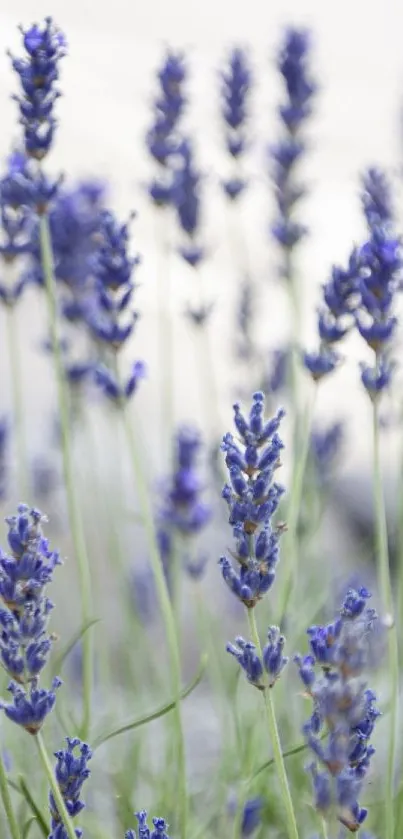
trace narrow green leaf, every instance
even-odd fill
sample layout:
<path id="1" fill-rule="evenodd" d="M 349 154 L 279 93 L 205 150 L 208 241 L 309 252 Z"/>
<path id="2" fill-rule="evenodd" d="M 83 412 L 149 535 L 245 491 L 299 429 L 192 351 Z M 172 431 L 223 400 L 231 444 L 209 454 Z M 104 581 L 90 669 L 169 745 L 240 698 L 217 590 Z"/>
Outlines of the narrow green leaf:
<path id="1" fill-rule="evenodd" d="M 22 839 L 27 839 L 30 829 L 32 825 L 37 823 L 37 821 L 36 817 L 32 816 L 26 823 L 23 828 L 22 833 Z"/>
<path id="2" fill-rule="evenodd" d="M 150 713 L 125 724 L 107 733 L 99 735 L 93 742 L 92 746 L 93 751 L 106 742 L 125 732 L 138 728 L 163 716 L 175 708 L 175 701 L 171 700 Z M 205 671 L 207 662 L 207 655 L 202 655 L 197 673 L 191 682 L 180 692 L 180 699 L 183 700 L 188 697 L 200 683 Z"/>
<path id="3" fill-rule="evenodd" d="M 94 625 L 101 620 L 98 618 L 94 618 L 89 620 L 82 626 L 73 635 L 59 654 L 52 662 L 52 676 L 59 675 L 65 660 L 70 653 L 86 632 Z"/>
<path id="4" fill-rule="evenodd" d="M 47 839 L 50 833 L 50 829 L 37 805 L 30 792 L 22 775 L 19 775 L 18 780 L 18 788 L 24 797 L 27 803 L 36 819 L 44 837 Z"/>

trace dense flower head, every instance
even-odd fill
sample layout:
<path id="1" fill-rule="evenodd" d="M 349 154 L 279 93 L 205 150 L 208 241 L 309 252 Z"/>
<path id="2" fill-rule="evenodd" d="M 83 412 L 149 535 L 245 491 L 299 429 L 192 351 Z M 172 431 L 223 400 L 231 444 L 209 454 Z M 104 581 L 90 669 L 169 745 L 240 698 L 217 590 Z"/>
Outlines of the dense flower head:
<path id="1" fill-rule="evenodd" d="M 262 813 L 264 802 L 261 796 L 256 796 L 246 801 L 242 809 L 242 817 L 240 827 L 240 835 L 245 839 L 253 834 L 256 829 L 262 824 Z M 231 794 L 228 803 L 228 811 L 230 816 L 235 817 L 236 815 L 238 803 L 235 795 Z"/>
<path id="2" fill-rule="evenodd" d="M 167 834 L 168 826 L 166 822 L 163 818 L 153 818 L 154 831 L 150 829 L 147 823 L 147 812 L 144 810 L 135 813 L 138 824 L 138 839 L 169 839 Z M 137 839 L 136 834 L 134 830 L 128 830 L 125 834 L 125 839 Z"/>
<path id="3" fill-rule="evenodd" d="M 158 72 L 159 90 L 153 104 L 153 119 L 151 127 L 147 132 L 146 141 L 149 153 L 159 165 L 161 170 L 152 180 L 149 186 L 148 192 L 155 205 L 161 207 L 169 205 L 173 198 L 173 180 L 174 176 L 172 160 L 180 144 L 180 122 L 186 102 L 184 94 L 184 83 L 186 79 L 186 67 L 184 54 L 170 50 L 166 53 L 161 67 Z"/>
<path id="4" fill-rule="evenodd" d="M 75 818 L 84 808 L 85 804 L 80 798 L 83 783 L 87 780 L 91 773 L 87 765 L 92 756 L 90 747 L 78 738 L 66 737 L 67 748 L 55 752 L 56 759 L 55 776 L 68 813 L 71 818 Z M 62 824 L 53 793 L 51 790 L 49 796 L 49 807 L 52 821 L 51 825 L 52 829 L 50 839 L 65 839 L 67 834 Z M 82 835 L 79 831 L 76 835 Z"/>
<path id="5" fill-rule="evenodd" d="M 370 237 L 358 251 L 360 301 L 355 316 L 357 329 L 367 345 L 374 353 L 374 365 L 363 365 L 362 381 L 371 398 L 377 398 L 389 383 L 394 366 L 390 361 L 390 345 L 397 327 L 397 319 L 394 314 L 394 303 L 401 280 L 403 264 L 401 242 L 394 232 L 392 224 L 381 220 L 379 209 L 371 213 Z"/>
<path id="6" fill-rule="evenodd" d="M 181 256 L 193 267 L 197 266 L 205 253 L 195 240 L 200 228 L 200 220 L 201 210 L 200 189 L 201 175 L 196 165 L 193 144 L 189 139 L 185 139 L 181 142 L 178 152 L 172 191 L 172 199 L 180 226 L 186 237 L 184 244 L 179 249 Z"/>
<path id="7" fill-rule="evenodd" d="M 60 93 L 55 87 L 59 74 L 58 63 L 66 53 L 66 42 L 64 36 L 54 23 L 51 17 L 47 17 L 42 24 L 35 24 L 25 30 L 21 28 L 23 43 L 26 54 L 24 58 L 12 58 L 12 67 L 19 77 L 22 90 L 21 96 L 14 96 L 19 108 L 21 123 L 23 127 L 25 148 L 27 155 L 41 161 L 48 152 L 52 144 L 56 123 L 54 115 L 54 104 Z"/>
<path id="8" fill-rule="evenodd" d="M 182 426 L 178 431 L 175 437 L 175 464 L 172 476 L 167 484 L 158 518 L 162 528 L 185 537 L 197 536 L 210 520 L 212 512 L 210 505 L 202 500 L 204 485 L 197 462 L 202 448 L 202 441 L 199 431 L 191 426 Z"/>
<path id="9" fill-rule="evenodd" d="M 1 181 L 1 198 L 3 202 L 13 209 L 29 208 L 39 215 L 45 214 L 56 196 L 63 177 L 52 180 L 43 172 L 42 168 L 38 168 L 33 161 L 19 151 L 14 151 L 7 159 L 7 170 Z"/>
<path id="10" fill-rule="evenodd" d="M 387 224 L 393 221 L 394 214 L 392 200 L 391 187 L 385 173 L 377 167 L 371 167 L 362 175 L 362 195 L 361 197 L 363 210 L 369 230 L 382 224 Z"/>
<path id="11" fill-rule="evenodd" d="M 0 180 L 0 299 L 7 307 L 13 307 L 20 298 L 27 284 L 23 269 L 23 263 L 17 262 L 31 253 L 31 241 L 33 221 L 33 216 L 30 208 L 25 205 L 16 206 L 10 202 L 10 180 L 13 176 L 14 159 L 12 155 L 8 160 L 6 172 Z"/>
<path id="12" fill-rule="evenodd" d="M 137 361 L 132 364 L 130 375 L 123 381 L 118 381 L 114 372 L 104 365 L 97 365 L 94 369 L 95 382 L 107 398 L 116 405 L 120 405 L 131 397 L 137 390 L 139 383 L 146 375 L 146 367 L 143 361 Z"/>
<path id="13" fill-rule="evenodd" d="M 312 777 L 316 807 L 325 815 L 335 805 L 339 821 L 351 831 L 356 831 L 366 816 L 366 811 L 359 806 L 357 800 L 362 788 L 374 750 L 369 741 L 379 713 L 375 705 L 375 695 L 367 686 L 363 678 L 369 659 L 371 632 L 377 617 L 375 611 L 366 605 L 371 594 L 363 587 L 357 590 L 349 589 L 336 620 L 326 626 L 312 626 L 308 630 L 311 652 L 305 656 L 295 656 L 304 688 L 313 701 L 313 713 L 303 728 L 305 739 L 314 756 L 313 762 L 307 767 Z"/>
<path id="14" fill-rule="evenodd" d="M 282 269 L 285 278 L 289 280 L 288 256 L 307 233 L 307 227 L 294 218 L 294 211 L 297 203 L 305 193 L 305 187 L 297 180 L 296 173 L 298 165 L 306 150 L 306 143 L 302 136 L 305 120 L 310 116 L 312 99 L 316 90 L 316 86 L 309 76 L 310 34 L 305 30 L 288 28 L 285 33 L 278 57 L 277 66 L 283 78 L 285 87 L 285 98 L 278 109 L 283 128 L 280 138 L 269 150 L 269 154 L 277 208 L 276 217 L 272 226 L 272 234 L 283 250 L 285 261 Z"/>
<path id="15" fill-rule="evenodd" d="M 168 158 L 177 149 L 177 127 L 186 102 L 183 92 L 183 86 L 186 76 L 186 68 L 185 59 L 182 53 L 172 51 L 168 51 L 158 73 L 158 77 L 160 88 L 157 97 L 154 101 L 154 122 L 147 134 L 147 147 L 153 158 L 161 165 L 167 165 Z"/>
<path id="16" fill-rule="evenodd" d="M 250 95 L 252 80 L 250 64 L 246 51 L 238 47 L 230 52 L 226 68 L 221 73 L 221 92 L 222 104 L 221 109 L 225 132 L 225 142 L 228 153 L 236 162 L 245 152 L 247 141 L 246 133 L 248 113 L 248 102 Z M 234 200 L 243 192 L 246 186 L 246 181 L 237 168 L 235 176 L 223 182 L 223 187 L 228 197 Z"/>
<path id="17" fill-rule="evenodd" d="M 272 688 L 288 662 L 288 658 L 282 655 L 285 642 L 284 636 L 280 634 L 278 627 L 272 626 L 268 632 L 268 641 L 260 658 L 255 645 L 239 636 L 235 640 L 235 644 L 227 643 L 226 651 L 235 657 L 244 671 L 248 681 L 260 690 L 264 690 L 267 687 Z"/>
<path id="18" fill-rule="evenodd" d="M 283 41 L 278 55 L 277 66 L 283 78 L 286 90 L 286 100 L 279 108 L 281 117 L 291 134 L 295 134 L 303 121 L 311 115 L 312 100 L 317 88 L 315 83 L 310 76 L 309 61 L 311 49 L 311 33 L 305 29 L 289 28 L 285 31 Z"/>
<path id="19" fill-rule="evenodd" d="M 132 299 L 135 288 L 132 277 L 134 271 L 139 262 L 139 256 L 129 256 L 129 231 L 128 224 L 121 225 L 111 212 L 105 210 L 100 214 L 97 238 L 98 246 L 92 260 L 92 272 L 95 282 L 94 294 L 92 298 L 92 305 L 86 307 L 85 315 L 87 323 L 95 339 L 118 351 L 131 335 L 138 315 L 131 307 Z"/>
<path id="20" fill-rule="evenodd" d="M 0 708 L 3 709 L 8 719 L 21 726 L 30 734 L 35 735 L 41 728 L 47 716 L 53 709 L 56 699 L 56 691 L 62 683 L 61 680 L 55 677 L 52 682 L 51 690 L 47 690 L 39 687 L 37 678 L 32 680 L 27 688 L 25 688 L 15 682 L 10 682 L 8 690 L 12 695 L 12 701 L 8 703 L 1 701 Z"/>
<path id="21" fill-rule="evenodd" d="M 359 260 L 358 253 L 355 248 L 350 255 L 347 269 L 338 266 L 332 266 L 330 277 L 322 288 L 322 300 L 318 310 L 318 333 L 320 341 L 318 350 L 313 352 L 304 352 L 303 357 L 303 364 L 311 374 L 312 378 L 317 381 L 335 370 L 340 360 L 340 355 L 335 349 L 355 325 L 355 315 L 359 300 Z"/>
<path id="22" fill-rule="evenodd" d="M 0 595 L 3 605 L 0 609 L 0 659 L 3 666 L 12 679 L 9 689 L 13 697 L 12 704 L 2 703 L 2 707 L 9 718 L 26 728 L 31 734 L 36 732 L 55 703 L 55 690 L 60 684 L 59 680 L 54 681 L 51 692 L 38 687 L 38 678 L 47 661 L 55 636 L 47 634 L 48 619 L 53 605 L 44 592 L 46 585 L 51 581 L 54 569 L 61 562 L 58 553 L 49 550 L 48 540 L 43 536 L 41 526 L 45 517 L 38 511 L 20 503 L 16 515 L 5 519 L 9 527 L 8 538 L 10 554 L 0 551 Z"/>
<path id="23" fill-rule="evenodd" d="M 60 188 L 52 204 L 48 215 L 53 251 L 55 279 L 61 284 L 60 292 L 62 313 L 67 320 L 74 321 L 82 319 L 94 292 L 93 269 L 93 261 L 98 252 L 97 236 L 100 232 L 102 221 L 100 213 L 104 197 L 105 186 L 97 181 L 84 180 L 73 186 L 64 186 Z M 32 279 L 41 285 L 45 284 L 40 254 L 39 231 L 36 227 L 34 241 L 36 261 L 32 273 Z"/>
<path id="24" fill-rule="evenodd" d="M 264 395 L 260 392 L 254 394 L 252 406 L 248 419 L 244 416 L 238 404 L 234 404 L 234 421 L 242 447 L 241 448 L 230 433 L 224 436 L 222 444 L 230 482 L 224 486 L 222 494 L 229 508 L 229 522 L 232 527 L 236 548 L 233 556 L 239 565 L 239 572 L 235 571 L 229 559 L 224 556 L 219 560 L 224 579 L 235 595 L 251 609 L 273 584 L 279 555 L 279 540 L 283 527 L 273 525 L 272 521 L 284 489 L 273 480 L 274 473 L 280 464 L 280 455 L 283 444 L 277 432 L 284 414 L 281 408 L 271 420 L 264 420 Z"/>

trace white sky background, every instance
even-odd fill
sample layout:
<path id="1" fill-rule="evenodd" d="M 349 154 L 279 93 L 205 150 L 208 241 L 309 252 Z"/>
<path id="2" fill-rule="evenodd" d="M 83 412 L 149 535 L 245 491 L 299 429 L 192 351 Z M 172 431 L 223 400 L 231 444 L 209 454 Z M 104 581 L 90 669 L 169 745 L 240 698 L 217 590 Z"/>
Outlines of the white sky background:
<path id="1" fill-rule="evenodd" d="M 203 2 L 150 0 L 146 3 L 75 0 L 43 3 L 39 0 L 4 0 L 0 8 L 0 154 L 7 154 L 11 140 L 18 137 L 15 106 L 8 96 L 17 88 L 5 52 L 6 46 L 19 54 L 18 22 L 26 26 L 50 13 L 67 35 L 70 55 L 63 60 L 61 83 L 63 97 L 56 106 L 60 124 L 50 164 L 54 172 L 62 168 L 71 176 L 89 174 L 104 176 L 111 181 L 113 205 L 123 217 L 133 208 L 140 210 L 133 228 L 134 245 L 143 253 L 142 287 L 136 302 L 144 313 L 134 357 L 148 347 L 151 371 L 156 368 L 154 330 L 156 260 L 153 241 L 154 223 L 141 187 L 152 171 L 143 147 L 143 135 L 149 120 L 148 104 L 153 91 L 153 74 L 166 45 L 184 48 L 189 54 L 190 83 L 187 128 L 196 137 L 200 166 L 207 174 L 206 239 L 215 257 L 206 268 L 212 295 L 219 294 L 215 326 L 217 339 L 223 336 L 226 301 L 231 297 L 229 251 L 224 239 L 227 229 L 224 205 L 215 184 L 218 172 L 225 173 L 217 111 L 216 69 L 230 46 L 249 45 L 258 83 L 253 105 L 253 122 L 256 139 L 248 164 L 257 181 L 244 213 L 255 276 L 274 276 L 277 255 L 268 243 L 267 231 L 272 211 L 270 188 L 264 176 L 266 146 L 277 138 L 275 107 L 281 91 L 272 64 L 283 24 L 309 25 L 314 33 L 313 71 L 321 86 L 316 113 L 309 130 L 312 151 L 304 173 L 313 190 L 300 209 L 313 234 L 301 255 L 301 272 L 307 308 L 306 332 L 309 340 L 319 285 L 325 280 L 332 261 L 343 263 L 354 240 L 359 240 L 363 231 L 357 195 L 357 177 L 366 165 L 374 163 L 397 170 L 403 158 L 403 133 L 400 128 L 403 93 L 403 4 L 389 0 L 341 0 L 337 3 L 321 0 L 263 0 Z M 328 386 L 320 402 L 320 411 L 328 415 L 343 407 L 339 393 L 353 395 L 352 426 L 359 435 L 356 452 L 364 451 L 360 423 L 366 403 L 354 398 L 359 387 L 355 362 Z M 201 405 L 193 387 L 194 369 L 186 351 L 190 334 L 178 321 L 177 338 L 184 368 L 179 416 L 191 418 Z M 275 291 L 260 328 L 268 343 L 274 345 L 285 329 L 285 301 Z M 192 280 L 177 262 L 175 271 L 179 299 L 185 299 Z M 24 307 L 28 333 L 38 340 L 31 322 L 32 310 Z M 146 406 L 155 386 L 151 382 L 143 402 Z M 361 347 L 351 350 L 356 362 L 360 358 Z"/>

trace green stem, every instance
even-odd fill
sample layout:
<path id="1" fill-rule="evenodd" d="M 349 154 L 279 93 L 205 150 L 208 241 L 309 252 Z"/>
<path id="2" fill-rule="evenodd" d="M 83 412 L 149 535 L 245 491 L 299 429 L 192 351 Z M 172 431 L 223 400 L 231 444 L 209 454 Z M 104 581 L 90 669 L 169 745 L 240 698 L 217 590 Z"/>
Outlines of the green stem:
<path id="1" fill-rule="evenodd" d="M 48 219 L 43 214 L 39 219 L 40 243 L 42 264 L 45 281 L 50 333 L 55 369 L 59 412 L 64 479 L 70 528 L 78 567 L 81 595 L 82 621 L 85 625 L 91 616 L 92 601 L 91 590 L 91 576 L 81 516 L 79 511 L 75 480 L 73 476 L 68 397 L 61 350 L 57 309 L 52 247 Z M 83 718 L 81 730 L 82 739 L 88 739 L 91 711 L 91 699 L 93 675 L 92 646 L 92 635 L 88 631 L 83 638 Z"/>
<path id="2" fill-rule="evenodd" d="M 286 612 L 290 597 L 297 585 L 299 549 L 298 529 L 304 486 L 304 480 L 310 447 L 312 423 L 317 392 L 317 385 L 315 384 L 312 398 L 306 410 L 301 436 L 301 449 L 299 454 L 295 453 L 293 477 L 286 517 L 287 529 L 283 542 L 283 554 L 285 558 L 285 577 L 283 587 L 279 599 L 280 605 L 279 620 L 280 625 Z"/>
<path id="3" fill-rule="evenodd" d="M 60 818 L 64 825 L 69 839 L 77 839 L 74 826 L 72 820 L 67 811 L 66 806 L 52 767 L 41 733 L 39 731 L 34 737 L 42 763 L 44 767 L 55 801 Z"/>
<path id="4" fill-rule="evenodd" d="M 287 822 L 288 835 L 290 839 L 298 839 L 299 836 L 295 814 L 285 767 L 277 724 L 272 689 L 266 688 L 262 693 L 264 701 L 269 732 L 273 753 L 274 762 L 279 780 Z M 255 614 L 253 609 L 247 609 L 250 632 L 252 640 L 256 647 L 259 656 L 262 657 L 262 650 L 259 636 L 257 628 Z"/>
<path id="5" fill-rule="evenodd" d="M 16 435 L 17 453 L 18 494 L 20 498 L 27 499 L 29 488 L 29 467 L 24 426 L 24 409 L 22 393 L 22 383 L 19 345 L 17 329 L 17 315 L 15 307 L 7 307 L 6 318 L 7 337 L 9 356 L 11 379 L 12 398 L 14 419 L 14 427 Z"/>
<path id="6" fill-rule="evenodd" d="M 157 247 L 160 254 L 160 263 L 158 273 L 158 349 L 161 401 L 161 429 L 162 453 L 167 463 L 171 463 L 172 453 L 172 440 L 175 422 L 174 401 L 174 395 L 175 391 L 173 374 L 174 368 L 174 335 L 172 325 L 170 261 L 171 257 L 171 246 L 169 234 L 170 227 L 167 223 L 167 217 L 170 212 L 170 208 L 160 208 L 157 210 L 161 227 L 158 231 L 157 242 Z"/>
<path id="7" fill-rule="evenodd" d="M 324 818 L 320 818 L 320 822 L 321 834 L 322 839 L 329 839 L 328 829 L 327 828 L 327 824 Z"/>
<path id="8" fill-rule="evenodd" d="M 388 670 L 391 681 L 391 693 L 389 741 L 388 756 L 386 777 L 385 816 L 385 839 L 394 839 L 394 779 L 396 744 L 396 734 L 397 712 L 399 685 L 399 656 L 396 623 L 394 615 L 394 610 L 389 558 L 387 526 L 380 461 L 380 449 L 378 400 L 374 399 L 373 407 L 373 471 L 377 561 L 377 571 L 383 611 L 390 623 L 388 633 Z"/>
<path id="9" fill-rule="evenodd" d="M 132 422 L 127 409 L 127 404 L 122 404 L 122 413 L 132 465 L 134 482 L 146 535 L 151 565 L 153 571 L 157 593 L 165 627 L 170 659 L 170 670 L 173 694 L 175 701 L 175 719 L 177 746 L 178 774 L 177 804 L 179 811 L 180 837 L 186 839 L 187 821 L 187 803 L 185 749 L 180 702 L 181 682 L 181 670 L 179 646 L 174 615 L 161 560 L 156 535 L 151 504 L 139 454 L 138 447 L 139 435 L 135 435 Z"/>
<path id="10" fill-rule="evenodd" d="M 10 833 L 13 839 L 20 839 L 20 833 L 14 812 L 9 789 L 8 780 L 1 753 L 0 754 L 0 793 L 5 812 L 10 829 Z"/>

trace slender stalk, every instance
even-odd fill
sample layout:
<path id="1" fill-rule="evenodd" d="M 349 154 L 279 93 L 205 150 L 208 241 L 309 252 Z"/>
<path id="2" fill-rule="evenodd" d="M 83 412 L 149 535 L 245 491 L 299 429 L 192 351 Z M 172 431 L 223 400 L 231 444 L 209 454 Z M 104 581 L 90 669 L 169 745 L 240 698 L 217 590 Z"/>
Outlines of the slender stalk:
<path id="1" fill-rule="evenodd" d="M 20 839 L 20 833 L 14 812 L 10 794 L 6 770 L 5 769 L 2 756 L 0 752 L 0 794 L 6 816 L 9 826 L 12 839 Z"/>
<path id="2" fill-rule="evenodd" d="M 77 839 L 74 826 L 71 818 L 68 813 L 60 788 L 55 776 L 41 733 L 39 731 L 34 737 L 43 766 L 46 774 L 54 797 L 58 812 L 63 823 L 68 837 L 68 839 Z"/>
<path id="3" fill-rule="evenodd" d="M 320 821 L 321 835 L 322 839 L 329 839 L 328 829 L 327 828 L 327 824 L 324 818 L 321 818 Z"/>
<path id="4" fill-rule="evenodd" d="M 81 595 L 82 620 L 84 625 L 90 619 L 92 606 L 91 585 L 91 577 L 82 521 L 78 505 L 75 482 L 73 473 L 68 398 L 61 351 L 58 321 L 52 247 L 47 216 L 43 215 L 39 217 L 40 244 L 42 264 L 45 281 L 49 323 L 55 370 L 59 411 L 64 479 L 70 528 L 78 567 Z M 82 738 L 87 740 L 90 724 L 92 684 L 93 683 L 92 636 L 90 632 L 86 632 L 83 637 L 83 705 Z"/>
<path id="5" fill-rule="evenodd" d="M 157 593 L 165 626 L 170 659 L 170 670 L 175 707 L 174 715 L 177 741 L 178 779 L 178 787 L 176 800 L 179 813 L 180 835 L 182 839 L 186 839 L 187 823 L 187 803 L 185 747 L 180 702 L 181 680 L 181 670 L 179 646 L 174 615 L 161 560 L 156 535 L 151 504 L 139 454 L 139 435 L 134 431 L 132 419 L 128 413 L 127 404 L 122 404 L 122 414 L 133 471 L 133 476 L 146 535 L 151 565 L 153 571 Z"/>
<path id="6" fill-rule="evenodd" d="M 170 265 L 171 256 L 170 225 L 166 225 L 170 218 L 170 207 L 157 208 L 159 226 L 157 234 L 157 249 L 160 256 L 158 271 L 158 356 L 160 382 L 161 404 L 160 410 L 162 451 L 163 455 L 167 462 L 170 462 L 172 453 L 172 440 L 175 420 L 174 403 L 174 335 L 173 331 L 171 302 L 172 296 Z"/>
<path id="7" fill-rule="evenodd" d="M 14 421 L 14 427 L 16 435 L 17 453 L 17 466 L 18 484 L 17 488 L 19 497 L 24 499 L 28 499 L 29 483 L 29 468 L 24 423 L 24 409 L 22 393 L 22 383 L 19 345 L 17 329 L 17 313 L 15 307 L 9 306 L 6 312 L 6 324 L 11 380 L 12 398 Z"/>
<path id="8" fill-rule="evenodd" d="M 390 624 L 388 635 L 388 670 L 391 682 L 390 724 L 387 769 L 386 775 L 385 814 L 385 839 L 394 839 L 394 779 L 396 748 L 396 731 L 398 704 L 399 678 L 399 658 L 396 622 L 394 616 L 394 609 L 389 558 L 387 524 L 380 461 L 379 421 L 378 400 L 375 399 L 373 405 L 373 472 L 374 494 L 378 581 L 379 585 L 383 610 Z"/>
<path id="9" fill-rule="evenodd" d="M 304 485 L 304 480 L 309 453 L 313 417 L 318 385 L 315 384 L 314 391 L 310 402 L 307 407 L 300 439 L 301 448 L 299 454 L 295 453 L 293 476 L 287 513 L 287 529 L 283 542 L 283 552 L 285 559 L 285 578 L 279 599 L 280 609 L 278 622 L 281 623 L 286 611 L 290 597 L 297 584 L 299 547 L 298 538 L 298 528 Z"/>
<path id="10" fill-rule="evenodd" d="M 277 724 L 272 689 L 265 689 L 262 693 L 264 701 L 269 732 L 270 740 L 272 745 L 274 761 L 280 785 L 286 815 L 288 835 L 291 839 L 298 839 L 299 836 L 295 814 L 285 767 Z M 253 609 L 247 609 L 250 632 L 260 658 L 262 655 L 262 650 L 259 636 L 257 628 L 255 614 Z"/>

